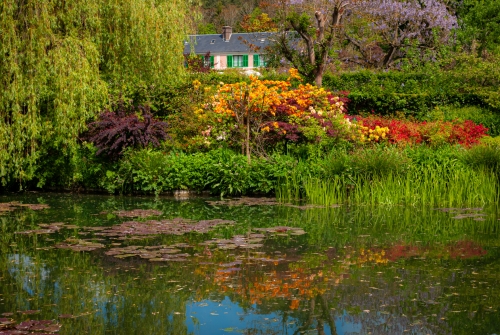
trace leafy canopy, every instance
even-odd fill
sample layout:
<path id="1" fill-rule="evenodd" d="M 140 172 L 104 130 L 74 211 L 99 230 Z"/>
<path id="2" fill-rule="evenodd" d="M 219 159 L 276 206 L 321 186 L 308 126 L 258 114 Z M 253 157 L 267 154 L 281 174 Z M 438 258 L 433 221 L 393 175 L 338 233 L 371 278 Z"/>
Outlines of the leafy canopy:
<path id="1" fill-rule="evenodd" d="M 85 130 L 87 121 L 95 116 L 107 102 L 109 93 L 132 90 L 139 85 L 165 86 L 183 77 L 183 40 L 188 27 L 190 1 L 152 0 L 126 0 L 122 1 L 102 0 L 68 0 L 63 2 L 56 0 L 5 0 L 0 3 L 0 175 L 3 186 L 11 180 L 27 181 L 35 178 L 36 168 L 41 159 L 57 155 L 71 158 L 76 150 L 79 133 Z"/>

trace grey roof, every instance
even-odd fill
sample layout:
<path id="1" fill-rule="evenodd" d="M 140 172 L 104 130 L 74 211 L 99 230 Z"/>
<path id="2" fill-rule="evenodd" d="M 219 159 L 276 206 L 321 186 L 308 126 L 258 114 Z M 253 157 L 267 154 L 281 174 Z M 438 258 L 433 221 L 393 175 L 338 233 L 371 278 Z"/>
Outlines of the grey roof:
<path id="1" fill-rule="evenodd" d="M 184 53 L 187 54 L 191 53 L 190 43 L 194 43 L 195 54 L 205 54 L 208 52 L 214 54 L 248 53 L 252 51 L 249 46 L 242 41 L 245 41 L 257 47 L 264 48 L 270 45 L 269 38 L 272 34 L 268 32 L 258 32 L 254 33 L 232 33 L 229 41 L 224 41 L 221 34 L 189 35 L 189 41 L 185 41 L 184 49 Z"/>

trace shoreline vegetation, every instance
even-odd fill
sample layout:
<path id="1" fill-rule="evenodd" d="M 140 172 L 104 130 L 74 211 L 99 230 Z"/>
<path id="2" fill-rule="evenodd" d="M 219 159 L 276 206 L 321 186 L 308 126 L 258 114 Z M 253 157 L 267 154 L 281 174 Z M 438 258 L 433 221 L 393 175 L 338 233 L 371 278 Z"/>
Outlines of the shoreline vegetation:
<path id="1" fill-rule="evenodd" d="M 83 160 L 79 170 L 81 181 L 64 190 L 77 193 L 142 194 L 173 196 L 180 199 L 201 195 L 228 197 L 249 196 L 274 196 L 279 202 L 306 202 L 312 204 L 328 206 L 337 204 L 398 205 L 425 205 L 436 207 L 486 206 L 498 203 L 498 169 L 500 150 L 496 147 L 480 145 L 469 149 L 458 146 L 446 146 L 434 149 L 425 146 L 401 148 L 386 146 L 362 148 L 355 151 L 337 150 L 324 155 L 302 159 L 290 154 L 274 154 L 269 157 L 253 158 L 249 165 L 246 156 L 227 149 L 220 149 L 196 153 L 164 153 L 153 149 L 131 150 L 119 161 L 109 165 L 90 160 Z M 58 187 L 44 189 L 46 190 L 61 191 Z"/>
<path id="2" fill-rule="evenodd" d="M 153 105 L 138 105 L 122 99 L 103 111 L 80 137 L 80 145 L 69 160 L 63 156 L 42 158 L 36 178 L 22 186 L 31 189 L 69 189 L 79 192 L 89 190 L 118 194 L 170 194 L 205 193 L 222 197 L 247 195 L 274 196 L 281 202 L 304 202 L 320 205 L 347 203 L 354 204 L 425 205 L 446 207 L 459 206 L 482 206 L 497 203 L 500 160 L 500 142 L 491 135 L 496 127 L 487 128 L 479 122 L 495 114 L 481 109 L 442 107 L 435 107 L 433 116 L 422 117 L 401 115 L 383 116 L 373 113 L 351 114 L 351 94 L 333 91 L 304 83 L 293 68 L 287 77 L 268 79 L 252 77 L 213 84 L 194 79 L 177 103 L 185 106 L 183 112 L 171 113 L 162 116 Z M 444 117 L 446 111 L 464 111 L 466 116 L 474 115 L 476 119 Z"/>
<path id="3" fill-rule="evenodd" d="M 70 190 L 74 192 L 105 192 L 111 194 L 167 194 L 186 198 L 188 193 L 208 194 L 222 197 L 235 196 L 274 196 L 281 202 L 305 202 L 318 205 L 351 204 L 425 205 L 447 207 L 491 205 L 498 202 L 500 155 L 500 143 L 495 136 L 496 122 L 492 110 L 473 107 L 436 107 L 426 117 L 397 114 L 384 116 L 374 113 L 351 114 L 351 93 L 337 92 L 303 83 L 301 77 L 292 69 L 287 77 L 268 79 L 253 77 L 212 84 L 195 79 L 177 99 L 169 98 L 186 108 L 181 112 L 160 114 L 154 104 L 139 105 L 130 100 L 119 100 L 101 113 L 80 136 L 79 145 L 72 154 L 41 157 L 33 180 L 5 183 L 4 191 L 18 187 L 30 190 Z M 480 120 L 490 120 L 491 129 L 483 126 Z M 449 117 L 462 112 L 466 117 Z"/>

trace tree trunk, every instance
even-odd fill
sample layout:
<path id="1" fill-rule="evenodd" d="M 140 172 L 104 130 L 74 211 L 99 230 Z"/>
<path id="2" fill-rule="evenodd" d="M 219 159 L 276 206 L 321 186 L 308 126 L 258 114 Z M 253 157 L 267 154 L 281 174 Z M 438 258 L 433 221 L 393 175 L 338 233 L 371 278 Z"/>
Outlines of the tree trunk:
<path id="1" fill-rule="evenodd" d="M 248 163 L 249 164 L 251 163 L 250 148 L 250 118 L 248 110 L 247 112 L 247 120 L 246 139 L 246 152 Z"/>
<path id="2" fill-rule="evenodd" d="M 322 86 L 322 82 L 324 70 L 323 69 L 319 69 L 316 73 L 315 76 L 314 81 L 315 79 L 315 84 L 317 87 L 321 87 Z"/>
<path id="3" fill-rule="evenodd" d="M 397 48 L 393 46 L 391 46 L 388 52 L 384 58 L 383 61 L 383 67 L 386 68 L 387 68 L 392 61 L 395 54 L 396 54 Z"/>

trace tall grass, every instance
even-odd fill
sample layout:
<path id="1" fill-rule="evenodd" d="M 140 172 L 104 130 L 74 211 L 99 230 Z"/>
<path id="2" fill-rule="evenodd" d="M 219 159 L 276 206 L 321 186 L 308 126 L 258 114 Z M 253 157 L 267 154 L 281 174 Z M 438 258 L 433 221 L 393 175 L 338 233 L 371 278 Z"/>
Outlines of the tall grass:
<path id="1" fill-rule="evenodd" d="M 293 169 L 287 177 L 279 179 L 275 189 L 276 191 L 276 196 L 278 200 L 284 202 L 297 201 L 303 198 L 303 182 L 297 169 Z"/>
<path id="2" fill-rule="evenodd" d="M 292 173 L 293 177 L 289 178 L 279 186 L 278 199 L 282 201 L 296 200 L 300 196 L 310 203 L 328 206 L 334 204 L 342 203 L 376 205 L 424 205 L 434 207 L 460 207 L 483 206 L 489 204 L 497 203 L 499 199 L 498 193 L 499 187 L 496 172 L 490 169 L 474 169 L 455 160 L 450 160 L 445 162 L 421 165 L 409 165 L 404 169 L 385 169 L 383 173 L 370 171 L 366 169 L 356 174 L 333 175 L 328 178 L 321 178 L 309 176 L 303 177 L 301 181 Z"/>
<path id="3" fill-rule="evenodd" d="M 481 206 L 498 201 L 498 193 L 497 180 L 492 172 L 484 171 L 475 171 L 471 169 L 463 168 L 449 170 L 445 167 L 435 166 L 428 166 L 417 169 L 413 169 L 402 175 L 392 175 L 363 182 L 362 177 L 357 177 L 360 179 L 348 200 L 349 202 L 359 204 L 383 204 L 428 205 L 432 207 Z"/>

